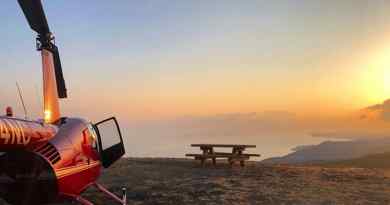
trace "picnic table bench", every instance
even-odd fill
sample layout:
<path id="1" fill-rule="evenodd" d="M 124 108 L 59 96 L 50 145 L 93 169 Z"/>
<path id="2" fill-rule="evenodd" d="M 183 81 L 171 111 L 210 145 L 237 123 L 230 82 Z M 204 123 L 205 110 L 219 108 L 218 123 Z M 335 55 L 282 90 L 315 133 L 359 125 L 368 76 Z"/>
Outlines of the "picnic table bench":
<path id="1" fill-rule="evenodd" d="M 224 158 L 228 159 L 229 164 L 232 165 L 236 162 L 239 161 L 241 166 L 245 166 L 245 161 L 250 159 L 250 157 L 260 157 L 260 155 L 258 154 L 252 154 L 244 153 L 244 151 L 248 148 L 254 148 L 257 146 L 255 145 L 250 145 L 228 144 L 191 144 L 192 147 L 198 147 L 202 150 L 202 154 L 186 154 L 186 157 L 194 157 L 196 161 L 197 160 L 201 161 L 202 166 L 204 165 L 206 160 L 208 159 L 212 159 L 213 165 L 216 165 L 216 159 L 219 158 Z M 230 152 L 217 152 L 213 149 L 216 148 L 230 148 L 233 150 Z"/>

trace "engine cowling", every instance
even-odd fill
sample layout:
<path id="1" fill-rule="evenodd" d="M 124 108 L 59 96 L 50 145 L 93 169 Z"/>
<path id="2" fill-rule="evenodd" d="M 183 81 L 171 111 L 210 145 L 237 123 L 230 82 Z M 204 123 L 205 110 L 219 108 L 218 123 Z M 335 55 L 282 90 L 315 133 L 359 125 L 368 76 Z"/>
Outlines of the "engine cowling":
<path id="1" fill-rule="evenodd" d="M 57 180 L 54 169 L 46 159 L 36 153 L 22 150 L 23 151 L 11 151 L 4 154 L 0 157 L 0 166 L 2 172 L 0 176 L 1 183 L 0 184 L 0 196 L 11 204 L 16 205 L 32 205 L 45 204 L 53 201 L 57 198 L 58 192 Z"/>

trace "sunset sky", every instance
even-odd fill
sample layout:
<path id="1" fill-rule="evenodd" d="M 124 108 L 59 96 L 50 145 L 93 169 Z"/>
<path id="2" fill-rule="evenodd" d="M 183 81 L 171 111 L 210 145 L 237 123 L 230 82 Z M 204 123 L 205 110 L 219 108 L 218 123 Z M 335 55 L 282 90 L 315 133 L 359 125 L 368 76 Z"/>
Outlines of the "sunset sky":
<path id="1" fill-rule="evenodd" d="M 87 116 L 94 120 L 115 113 L 125 120 L 163 119 L 191 115 L 195 116 L 225 113 L 237 113 L 260 112 L 270 110 L 287 110 L 298 114 L 319 115 L 335 115 L 356 110 L 382 102 L 390 96 L 390 1 L 346 0 L 256 1 L 252 0 L 244 1 L 229 0 L 159 1 L 146 0 L 138 1 L 69 0 L 65 1 L 51 0 L 44 3 L 50 26 L 56 36 L 61 55 L 70 98 L 63 103 L 66 114 Z M 15 81 L 19 82 L 22 87 L 30 112 L 38 113 L 40 109 L 41 69 L 39 53 L 35 51 L 34 33 L 30 30 L 17 2 L 12 0 L 3 2 L 0 8 L 0 46 L 1 77 L 0 86 L 0 106 L 17 105 L 20 112 L 16 91 Z"/>

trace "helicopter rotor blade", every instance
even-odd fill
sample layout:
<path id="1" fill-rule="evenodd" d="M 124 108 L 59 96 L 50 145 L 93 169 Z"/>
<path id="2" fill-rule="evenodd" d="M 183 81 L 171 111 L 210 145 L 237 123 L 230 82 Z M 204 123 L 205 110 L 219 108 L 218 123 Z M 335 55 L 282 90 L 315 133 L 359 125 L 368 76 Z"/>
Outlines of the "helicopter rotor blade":
<path id="1" fill-rule="evenodd" d="M 53 58 L 54 62 L 55 74 L 57 86 L 58 97 L 61 98 L 67 98 L 67 91 L 65 82 L 63 74 L 61 62 L 59 53 L 58 48 L 57 46 L 53 44 L 52 47 Z"/>
<path id="2" fill-rule="evenodd" d="M 45 35 L 49 33 L 50 33 L 50 31 L 46 17 L 43 8 L 41 1 L 42 0 L 18 0 L 18 2 L 23 11 L 24 14 L 32 30 L 36 31 L 38 34 Z"/>

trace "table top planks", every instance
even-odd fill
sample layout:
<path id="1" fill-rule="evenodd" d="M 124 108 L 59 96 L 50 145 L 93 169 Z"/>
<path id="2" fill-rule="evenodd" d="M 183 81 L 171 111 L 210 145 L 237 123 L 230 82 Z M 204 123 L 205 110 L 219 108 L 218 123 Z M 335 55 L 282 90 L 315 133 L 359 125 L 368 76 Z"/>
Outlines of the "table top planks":
<path id="1" fill-rule="evenodd" d="M 214 158 L 212 157 L 224 158 L 240 156 L 247 157 L 259 157 L 262 155 L 256 154 L 240 154 L 224 153 L 216 153 L 212 154 L 186 154 L 187 157 L 205 157 Z"/>
<path id="2" fill-rule="evenodd" d="M 192 147 L 207 147 L 224 148 L 233 148 L 237 147 L 242 148 L 256 148 L 256 145 L 248 145 L 232 144 L 191 144 Z"/>

